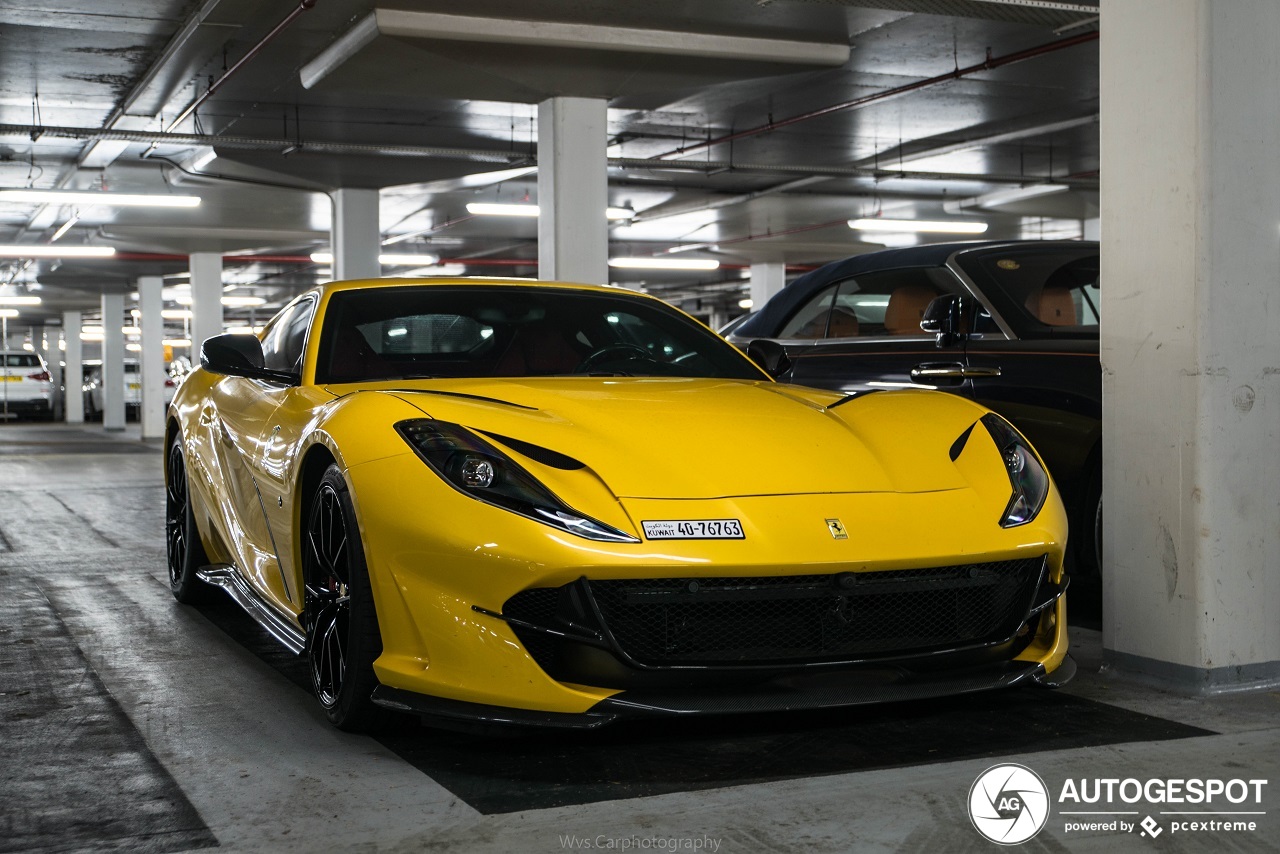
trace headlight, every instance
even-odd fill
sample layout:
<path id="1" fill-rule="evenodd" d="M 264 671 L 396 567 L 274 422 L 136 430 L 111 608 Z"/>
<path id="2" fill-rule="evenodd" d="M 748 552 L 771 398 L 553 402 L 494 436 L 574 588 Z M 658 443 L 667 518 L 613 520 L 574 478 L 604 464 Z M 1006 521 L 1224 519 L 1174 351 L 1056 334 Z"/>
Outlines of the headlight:
<path id="1" fill-rule="evenodd" d="M 1034 519 L 1043 506 L 1048 494 L 1050 481 L 1047 473 L 1038 457 L 1023 437 L 1007 421 L 991 412 L 981 419 L 1000 451 L 1013 492 L 1000 521 L 1002 527 L 1008 528 L 1025 524 Z"/>
<path id="2" fill-rule="evenodd" d="M 635 537 L 576 512 L 559 499 L 527 471 L 497 448 L 462 426 L 445 422 L 423 419 L 398 422 L 396 429 L 426 463 L 448 484 L 467 496 L 587 539 L 610 542 L 640 542 Z"/>

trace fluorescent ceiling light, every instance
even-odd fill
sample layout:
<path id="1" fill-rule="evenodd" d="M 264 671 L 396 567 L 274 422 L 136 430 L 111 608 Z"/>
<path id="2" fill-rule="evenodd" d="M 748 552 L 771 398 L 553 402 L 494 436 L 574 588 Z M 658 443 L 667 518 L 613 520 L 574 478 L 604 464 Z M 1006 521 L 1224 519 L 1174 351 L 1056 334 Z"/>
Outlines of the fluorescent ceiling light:
<path id="1" fill-rule="evenodd" d="M 27 245 L 0 245 L 0 257 L 21 258 L 51 258 L 96 257 L 102 258 L 114 256 L 116 250 L 112 247 L 106 246 L 75 246 Z"/>
<path id="2" fill-rule="evenodd" d="M 753 299 L 749 298 L 743 298 L 738 303 L 739 308 L 744 309 L 752 309 L 754 305 Z"/>
<path id="3" fill-rule="evenodd" d="M 529 217 L 537 217 L 541 214 L 539 205 L 533 204 L 469 203 L 465 206 L 470 214 L 479 215 Z M 606 207 L 606 218 L 610 220 L 621 220 L 630 219 L 635 216 L 635 211 L 629 208 L 617 207 Z"/>
<path id="4" fill-rule="evenodd" d="M 1013 188 L 995 191 L 977 197 L 976 200 L 979 206 L 984 208 L 1017 202 L 1065 192 L 1070 189 L 1067 185 L 1055 184 L 1041 184 L 1018 188 Z"/>
<path id="5" fill-rule="evenodd" d="M 225 329 L 227 334 L 252 335 L 259 334 L 263 328 L 262 326 L 230 326 Z"/>
<path id="6" fill-rule="evenodd" d="M 389 266 L 432 266 L 440 260 L 437 255 L 425 254 L 380 254 L 378 258 L 380 265 Z M 311 261 L 318 264 L 332 264 L 334 259 L 332 253 L 326 252 L 310 253 Z"/>
<path id="7" fill-rule="evenodd" d="M 477 215 L 522 217 L 538 217 L 541 209 L 535 204 L 470 203 L 467 203 L 466 208 L 470 214 Z"/>
<path id="8" fill-rule="evenodd" d="M 439 261 L 439 256 L 428 254 L 379 254 L 379 264 L 389 266 L 433 266 Z"/>
<path id="9" fill-rule="evenodd" d="M 141 345 L 139 344 L 130 343 L 126 345 L 126 350 L 132 352 L 141 352 Z"/>
<path id="10" fill-rule="evenodd" d="M 684 270 L 716 270 L 719 266 L 719 261 L 712 259 L 698 259 L 643 257 L 620 257 L 609 259 L 608 263 L 609 267 L 635 269 Z"/>
<path id="11" fill-rule="evenodd" d="M 15 309 L 0 309 L 0 318 L 15 318 L 19 316 L 20 312 Z"/>
<path id="12" fill-rule="evenodd" d="M 173 347 L 191 347 L 191 340 L 186 338 L 176 338 L 174 339 L 164 339 L 162 343 L 166 346 Z"/>
<path id="13" fill-rule="evenodd" d="M 983 234 L 989 226 L 984 222 L 962 221 L 934 221 L 875 218 L 850 220 L 847 224 L 851 229 L 869 231 L 892 232 L 918 232 L 964 234 Z"/>
<path id="14" fill-rule="evenodd" d="M 80 218 L 78 214 L 74 214 L 63 223 L 55 232 L 50 239 L 50 243 L 54 243 L 62 237 L 78 222 Z"/>
<path id="15" fill-rule="evenodd" d="M 1066 192 L 1071 188 L 1067 185 L 1046 183 L 1027 186 L 1002 189 L 974 197 L 949 201 L 944 204 L 944 210 L 949 213 L 960 213 L 967 209 L 980 208 L 988 209 Z"/>
<path id="16" fill-rule="evenodd" d="M 42 301 L 40 297 L 36 296 L 6 296 L 0 295 L 0 305 L 7 305 L 11 306 L 18 305 L 39 305 Z"/>
<path id="17" fill-rule="evenodd" d="M 193 318 L 193 312 L 189 309 L 165 309 L 160 312 L 163 319 L 185 320 Z"/>
<path id="18" fill-rule="evenodd" d="M 29 189 L 0 189 L 0 201 L 23 201 L 50 204 L 70 204 L 104 206 L 178 207 L 182 208 L 197 207 L 201 201 L 199 196 L 160 194 L 136 194 Z"/>
<path id="19" fill-rule="evenodd" d="M 198 172 L 202 170 L 218 157 L 216 152 L 211 146 L 209 149 L 195 158 L 192 162 L 190 168 L 194 171 Z"/>

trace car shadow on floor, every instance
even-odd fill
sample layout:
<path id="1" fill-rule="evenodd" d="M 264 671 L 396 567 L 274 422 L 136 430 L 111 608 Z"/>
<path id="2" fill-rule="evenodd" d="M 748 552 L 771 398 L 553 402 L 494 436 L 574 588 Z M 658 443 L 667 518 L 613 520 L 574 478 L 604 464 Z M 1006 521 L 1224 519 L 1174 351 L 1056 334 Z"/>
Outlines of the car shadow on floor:
<path id="1" fill-rule="evenodd" d="M 1119 743 L 1176 739 L 1216 734 L 1211 731 L 1036 687 L 1011 689 L 963 696 L 825 711 L 632 721 L 589 732 L 568 733 L 524 732 L 501 737 L 436 730 L 408 717 L 392 721 L 375 736 L 380 743 L 482 813 L 506 813 L 781 780 Z M 228 600 L 200 608 L 208 619 L 300 688 L 311 691 L 304 660 L 287 652 Z"/>

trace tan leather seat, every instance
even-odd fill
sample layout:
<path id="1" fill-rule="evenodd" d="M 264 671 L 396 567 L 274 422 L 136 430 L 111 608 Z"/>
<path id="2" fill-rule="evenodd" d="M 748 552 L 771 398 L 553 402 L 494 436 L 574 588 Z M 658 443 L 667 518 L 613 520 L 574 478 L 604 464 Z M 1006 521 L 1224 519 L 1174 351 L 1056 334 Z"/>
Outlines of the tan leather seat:
<path id="1" fill-rule="evenodd" d="M 891 294 L 886 309 L 884 323 L 887 335 L 921 335 L 920 323 L 929 304 L 938 294 L 936 290 L 926 285 L 903 285 L 895 289 Z"/>
<path id="2" fill-rule="evenodd" d="M 1077 312 L 1071 288 L 1048 285 L 1027 299 L 1026 306 L 1031 313 L 1044 324 L 1054 326 L 1069 326 L 1078 325 Z"/>

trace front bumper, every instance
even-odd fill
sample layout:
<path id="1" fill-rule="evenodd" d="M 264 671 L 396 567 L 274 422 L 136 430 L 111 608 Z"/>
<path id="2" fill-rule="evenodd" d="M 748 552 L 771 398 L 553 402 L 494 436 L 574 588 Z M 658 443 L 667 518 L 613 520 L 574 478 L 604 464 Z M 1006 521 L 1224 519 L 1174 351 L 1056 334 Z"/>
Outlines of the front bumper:
<path id="1" fill-rule="evenodd" d="M 419 464 L 409 465 L 399 456 L 364 463 L 348 470 L 365 545 L 384 649 L 374 666 L 382 702 L 442 719 L 497 720 L 528 717 L 565 722 L 586 714 L 589 726 L 624 716 L 719 712 L 736 703 L 744 711 L 849 705 L 995 688 L 1053 675 L 1063 665 L 1067 644 L 1065 598 L 1060 595 L 1066 519 L 1056 495 L 1033 525 L 999 530 L 965 490 L 913 495 L 844 494 L 682 501 L 679 513 L 690 518 L 741 518 L 748 537 L 741 540 L 604 544 L 583 540 L 458 494 Z M 837 628 L 835 647 L 812 648 L 756 668 L 748 656 L 672 662 L 637 653 L 628 660 L 579 636 L 565 639 L 577 648 L 558 665 L 538 651 L 506 607 L 512 599 L 534 590 L 572 586 L 585 578 L 609 584 L 648 580 L 788 577 L 879 576 L 929 567 L 1026 560 L 1032 556 L 1042 587 L 1027 589 L 1019 618 L 960 644 L 943 637 L 926 643 L 858 649 L 841 646 Z M 666 502 L 627 500 L 618 506 L 633 519 L 665 518 Z M 859 520 L 856 537 L 834 540 L 823 519 Z M 1041 588 L 1055 598 L 1035 622 L 1022 626 Z M 834 619 L 851 616 L 841 602 Z"/>

